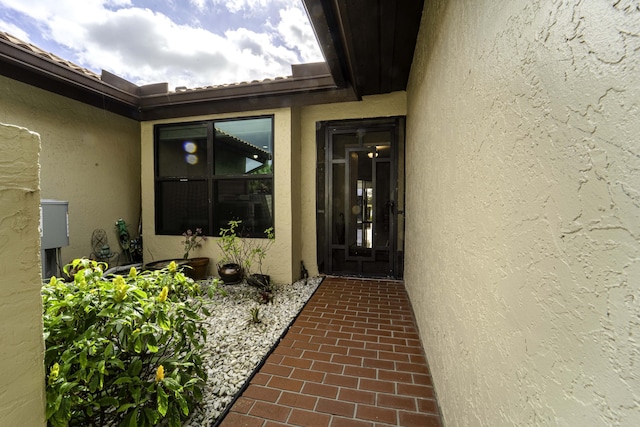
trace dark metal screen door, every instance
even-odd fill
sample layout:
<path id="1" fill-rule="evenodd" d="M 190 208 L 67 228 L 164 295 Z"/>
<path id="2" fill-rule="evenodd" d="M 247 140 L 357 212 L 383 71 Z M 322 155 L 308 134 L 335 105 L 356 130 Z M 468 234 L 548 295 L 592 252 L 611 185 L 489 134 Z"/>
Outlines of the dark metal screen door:
<path id="1" fill-rule="evenodd" d="M 320 123 L 318 130 L 318 180 L 317 187 L 318 201 L 318 262 L 321 272 L 329 274 L 398 278 L 402 276 L 402 233 L 398 232 L 399 216 L 403 213 L 398 200 L 403 200 L 397 165 L 403 154 L 404 118 L 386 118 L 377 120 Z"/>

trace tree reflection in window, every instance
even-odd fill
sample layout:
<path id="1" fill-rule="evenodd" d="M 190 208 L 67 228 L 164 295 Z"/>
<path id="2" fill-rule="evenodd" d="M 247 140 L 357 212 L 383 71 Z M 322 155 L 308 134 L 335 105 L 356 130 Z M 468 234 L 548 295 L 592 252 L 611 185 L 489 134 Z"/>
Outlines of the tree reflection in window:
<path id="1" fill-rule="evenodd" d="M 188 228 L 202 228 L 208 235 L 217 235 L 220 228 L 226 226 L 229 220 L 242 220 L 245 234 L 261 238 L 265 229 L 273 226 L 273 116 L 256 118 L 197 122 L 185 124 L 157 125 L 155 135 L 155 160 L 156 234 L 181 234 Z"/>

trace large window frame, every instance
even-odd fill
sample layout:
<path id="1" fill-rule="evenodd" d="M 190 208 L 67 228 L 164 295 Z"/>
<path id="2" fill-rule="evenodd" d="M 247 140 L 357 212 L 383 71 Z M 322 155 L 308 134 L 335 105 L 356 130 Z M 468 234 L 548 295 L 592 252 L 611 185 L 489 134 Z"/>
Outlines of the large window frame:
<path id="1" fill-rule="evenodd" d="M 216 119 L 154 125 L 154 183 L 155 205 L 155 231 L 157 235 L 180 235 L 189 229 L 201 228 L 207 236 L 218 236 L 221 228 L 227 228 L 229 220 L 242 220 L 240 231 L 247 237 L 266 237 L 265 230 L 274 226 L 273 180 L 274 156 L 274 115 Z"/>

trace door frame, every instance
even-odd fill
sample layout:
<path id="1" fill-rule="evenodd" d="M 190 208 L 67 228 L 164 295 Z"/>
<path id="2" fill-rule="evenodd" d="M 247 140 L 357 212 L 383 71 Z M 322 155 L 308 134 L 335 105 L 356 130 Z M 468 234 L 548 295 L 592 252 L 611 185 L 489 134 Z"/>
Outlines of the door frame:
<path id="1" fill-rule="evenodd" d="M 316 219 L 317 241 L 317 262 L 320 273 L 335 275 L 340 275 L 364 277 L 387 277 L 401 280 L 403 273 L 404 229 L 400 229 L 404 227 L 404 148 L 405 116 L 392 117 L 340 120 L 317 122 L 316 127 Z M 361 263 L 367 261 L 362 259 L 354 261 L 358 264 L 357 271 L 337 271 L 333 268 L 332 257 L 333 210 L 332 205 L 333 177 L 332 136 L 351 132 L 356 133 L 360 130 L 368 131 L 381 130 L 390 130 L 392 137 L 391 145 L 390 172 L 390 236 L 389 262 L 386 274 L 372 274 L 364 273 Z M 346 160 L 345 169 L 349 167 Z"/>

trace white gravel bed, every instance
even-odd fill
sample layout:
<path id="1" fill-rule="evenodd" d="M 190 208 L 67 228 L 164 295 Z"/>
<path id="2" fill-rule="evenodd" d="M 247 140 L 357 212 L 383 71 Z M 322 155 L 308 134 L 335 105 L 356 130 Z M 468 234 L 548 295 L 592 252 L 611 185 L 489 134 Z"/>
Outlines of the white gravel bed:
<path id="1" fill-rule="evenodd" d="M 273 284 L 273 300 L 269 303 L 260 303 L 257 289 L 246 284 L 224 285 L 219 286 L 227 292 L 226 296 L 216 295 L 208 305 L 212 315 L 206 319 L 207 339 L 204 350 L 203 367 L 208 372 L 208 378 L 200 407 L 184 425 L 191 427 L 210 426 L 214 424 L 264 357 L 276 343 L 322 281 L 319 276 L 283 285 Z M 251 312 L 252 308 L 259 308 L 260 323 L 251 322 Z"/>

